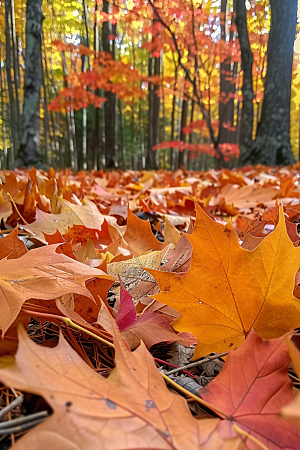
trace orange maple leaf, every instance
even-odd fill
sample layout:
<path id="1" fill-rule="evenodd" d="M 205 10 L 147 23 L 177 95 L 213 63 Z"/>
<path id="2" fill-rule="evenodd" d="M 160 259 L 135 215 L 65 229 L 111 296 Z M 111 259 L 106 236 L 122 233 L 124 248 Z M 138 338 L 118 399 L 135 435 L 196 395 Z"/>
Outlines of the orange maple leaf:
<path id="1" fill-rule="evenodd" d="M 177 309 L 182 315 L 175 323 L 175 328 L 179 331 L 189 331 L 197 337 L 199 343 L 196 348 L 194 359 L 211 352 L 222 352 L 240 345 L 253 328 L 262 338 L 275 338 L 300 325 L 300 301 L 293 296 L 294 281 L 300 262 L 300 249 L 294 247 L 286 231 L 283 209 L 281 206 L 278 226 L 252 252 L 241 248 L 236 234 L 231 223 L 224 225 L 214 221 L 196 204 L 197 218 L 193 235 L 186 235 L 193 247 L 191 269 L 185 274 L 166 273 L 147 269 L 157 281 L 161 290 L 154 298 Z"/>

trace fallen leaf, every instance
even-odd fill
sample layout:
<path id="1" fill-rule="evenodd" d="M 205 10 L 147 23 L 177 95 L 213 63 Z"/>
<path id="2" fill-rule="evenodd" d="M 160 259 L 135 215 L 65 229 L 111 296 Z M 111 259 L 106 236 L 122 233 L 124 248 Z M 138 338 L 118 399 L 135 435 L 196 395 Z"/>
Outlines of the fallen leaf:
<path id="1" fill-rule="evenodd" d="M 21 239 L 18 238 L 18 229 L 16 226 L 13 231 L 6 236 L 1 239 L 0 240 L 0 259 L 6 258 L 11 259 L 19 258 L 20 257 L 27 253 L 27 249 L 24 243 Z"/>
<path id="2" fill-rule="evenodd" d="M 292 386 L 287 371 L 290 363 L 287 346 L 284 337 L 269 341 L 260 338 L 253 330 L 244 343 L 237 349 L 229 353 L 223 368 L 219 375 L 200 391 L 200 397 L 219 410 L 225 418 L 215 425 L 224 440 L 235 435 L 234 424 L 261 442 L 269 450 L 298 450 L 300 446 L 300 437 L 297 432 L 296 427 L 279 416 L 280 409 L 294 398 Z M 258 450 L 259 446 L 248 438 L 244 450 Z"/>
<path id="3" fill-rule="evenodd" d="M 195 230 L 191 236 L 187 235 L 193 247 L 192 261 L 190 270 L 184 274 L 166 273 L 147 269 L 160 285 L 161 293 L 157 294 L 154 298 L 178 310 L 183 315 L 175 323 L 175 328 L 179 331 L 191 331 L 198 340 L 194 359 L 211 352 L 222 352 L 240 345 L 253 328 L 263 338 L 275 338 L 300 325 L 300 301 L 293 296 L 294 281 L 300 262 L 300 249 L 294 247 L 287 234 L 282 206 L 280 209 L 280 220 L 274 231 L 269 234 L 252 252 L 242 249 L 231 223 L 224 225 L 211 220 L 197 204 L 197 216 Z"/>
<path id="4" fill-rule="evenodd" d="M 43 347 L 30 340 L 23 328 L 19 331 L 19 346 L 15 361 L 5 358 L 0 361 L 0 380 L 7 385 L 42 396 L 54 411 L 48 419 L 19 439 L 14 446 L 15 450 L 51 450 L 56 449 L 71 450 L 80 449 L 85 450 L 96 449 L 109 450 L 132 449 L 186 450 L 187 438 L 189 450 L 202 450 L 237 449 L 233 444 L 237 439 L 231 440 L 231 447 L 224 447 L 222 438 L 215 434 L 216 444 L 207 448 L 206 443 L 211 427 L 205 420 L 203 426 L 206 433 L 201 432 L 201 422 L 193 418 L 184 399 L 168 390 L 150 355 L 143 344 L 132 354 L 116 330 L 114 338 L 116 367 L 107 379 L 91 369 L 61 336 L 58 347 L 52 348 Z"/>
<path id="5" fill-rule="evenodd" d="M 180 237 L 180 233 L 170 221 L 165 217 L 164 236 L 164 242 L 166 245 L 171 243 L 173 244 L 177 244 L 179 241 Z"/>
<path id="6" fill-rule="evenodd" d="M 10 260 L 4 259 L 0 261 L 0 325 L 3 335 L 8 328 L 15 320 L 24 302 L 29 299 L 33 298 L 37 299 L 50 300 L 68 293 L 76 293 L 84 295 L 91 298 L 92 296 L 89 291 L 85 286 L 85 281 L 94 277 L 103 278 L 106 280 L 113 280 L 114 278 L 105 273 L 74 260 L 62 254 L 58 254 L 55 252 L 57 244 L 34 249 L 19 258 Z"/>
<path id="7" fill-rule="evenodd" d="M 124 287 L 121 279 L 119 276 L 120 288 L 120 301 L 118 313 L 116 318 L 116 322 L 121 332 L 122 331 L 129 327 L 133 324 L 136 319 L 136 313 L 132 298 L 128 291 Z"/>
<path id="8" fill-rule="evenodd" d="M 150 251 L 156 251 L 164 249 L 167 245 L 158 241 L 153 234 L 151 228 L 149 220 L 144 221 L 136 217 L 134 213 L 128 208 L 127 226 L 123 238 L 129 246 L 135 256 L 138 256 L 139 253 Z"/>
<path id="9" fill-rule="evenodd" d="M 150 312 L 148 311 L 136 318 L 136 319 L 132 324 L 122 331 L 122 335 L 125 339 L 131 349 L 136 349 L 140 344 L 141 339 L 149 350 L 154 345 L 164 342 L 168 343 L 177 342 L 185 347 L 188 347 L 197 343 L 197 339 L 190 333 L 186 332 L 176 332 L 174 329 L 162 314 Z"/>
<path id="10" fill-rule="evenodd" d="M 298 393 L 295 399 L 292 400 L 288 405 L 284 406 L 281 411 L 281 415 L 287 419 L 293 421 L 297 426 L 299 430 L 300 426 L 300 394 Z M 292 341 L 288 340 L 286 342 L 288 346 L 290 355 L 294 368 L 299 380 L 300 374 L 300 354 L 298 349 Z"/>
<path id="11" fill-rule="evenodd" d="M 94 203 L 88 199 L 84 197 L 83 204 L 77 205 L 66 200 L 58 197 L 58 202 L 61 207 L 61 214 L 69 214 L 75 225 L 83 225 L 87 228 L 98 230 L 100 231 L 105 218 L 100 212 Z"/>
<path id="12" fill-rule="evenodd" d="M 224 202 L 228 205 L 232 205 L 239 210 L 244 209 L 253 208 L 260 204 L 266 204 L 270 203 L 274 204 L 273 199 L 277 198 L 279 194 L 279 190 L 275 188 L 270 187 L 268 188 L 264 188 L 258 185 L 250 185 L 239 188 L 231 184 L 227 184 L 221 189 L 220 194 L 220 198 L 224 198 Z"/>
<path id="13" fill-rule="evenodd" d="M 8 200 L 4 200 L 3 198 L 2 191 L 0 191 L 0 220 L 9 218 L 12 215 L 13 211 L 11 202 Z"/>
<path id="14" fill-rule="evenodd" d="M 196 338 L 190 333 L 183 332 L 181 333 L 176 333 L 174 329 L 162 314 L 147 311 L 138 317 L 136 316 L 136 312 L 131 295 L 124 288 L 120 278 L 120 303 L 118 313 L 116 318 L 116 322 L 119 328 L 131 349 L 137 348 L 142 340 L 149 350 L 152 346 L 161 342 L 178 342 L 186 347 L 197 344 Z M 98 322 L 105 328 L 104 322 L 101 322 L 101 314 L 98 318 Z M 109 328 L 107 331 L 110 332 Z"/>
<path id="15" fill-rule="evenodd" d="M 17 352 L 18 346 L 18 338 L 17 329 L 20 322 L 24 327 L 28 327 L 27 326 L 31 320 L 30 315 L 19 314 L 17 318 L 13 323 L 8 329 L 3 337 L 0 337 L 0 356 L 7 354 L 13 355 Z"/>

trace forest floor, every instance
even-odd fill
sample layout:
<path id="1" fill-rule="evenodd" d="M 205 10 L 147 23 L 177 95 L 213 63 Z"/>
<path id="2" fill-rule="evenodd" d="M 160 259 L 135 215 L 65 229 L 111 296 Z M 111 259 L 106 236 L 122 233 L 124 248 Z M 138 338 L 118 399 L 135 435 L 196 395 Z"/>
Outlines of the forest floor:
<path id="1" fill-rule="evenodd" d="M 300 383 L 300 262 L 300 163 L 287 168 L 247 167 L 242 169 L 201 172 L 168 171 L 148 172 L 88 172 L 20 170 L 1 172 L 0 214 L 1 218 L 0 263 L 0 381 L 0 447 L 20 450 L 87 449 L 133 449 L 272 450 L 300 448 L 300 397 L 297 393 Z"/>

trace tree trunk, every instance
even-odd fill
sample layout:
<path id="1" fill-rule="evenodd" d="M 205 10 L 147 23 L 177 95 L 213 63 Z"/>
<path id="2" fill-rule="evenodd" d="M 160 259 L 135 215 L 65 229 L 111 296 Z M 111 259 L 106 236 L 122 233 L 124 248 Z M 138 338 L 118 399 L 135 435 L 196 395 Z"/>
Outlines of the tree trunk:
<path id="1" fill-rule="evenodd" d="M 110 91 L 106 91 L 105 96 L 107 100 L 104 105 L 105 117 L 105 164 L 107 169 L 117 167 L 116 148 L 116 95 Z M 109 35 L 113 34 L 110 28 L 109 22 L 103 22 L 102 34 L 103 50 L 111 55 L 114 60 L 114 47 L 111 51 L 110 44 Z M 107 0 L 103 0 L 103 12 L 110 13 L 110 4 Z"/>
<path id="2" fill-rule="evenodd" d="M 159 128 L 160 108 L 160 98 L 158 94 L 159 94 L 159 85 L 155 84 L 154 83 L 153 90 L 153 144 L 154 146 L 158 144 L 159 142 Z M 154 58 L 154 76 L 160 76 L 161 60 L 160 56 Z M 157 169 L 158 154 L 157 152 L 159 151 L 152 151 L 153 155 L 154 164 L 153 168 Z"/>
<path id="3" fill-rule="evenodd" d="M 42 82 L 41 40 L 42 36 L 42 23 L 43 19 L 42 8 L 42 0 L 27 0 L 26 19 L 26 44 L 25 67 L 24 94 L 22 131 L 21 152 L 20 156 L 22 163 L 26 166 L 38 166 L 41 164 L 40 139 L 40 94 Z"/>
<path id="4" fill-rule="evenodd" d="M 186 134 L 181 130 L 187 125 L 188 109 L 188 100 L 184 98 L 183 97 L 181 114 L 180 135 L 180 141 L 186 142 Z M 186 168 L 187 160 L 187 151 L 181 149 L 179 153 L 179 158 L 178 163 L 179 167 L 183 167 Z"/>
<path id="5" fill-rule="evenodd" d="M 5 112 L 4 95 L 4 86 L 2 72 L 2 67 L 0 67 L 0 87 L 1 107 L 2 125 L 3 145 L 4 165 L 5 166 L 0 168 L 2 168 L 9 169 L 10 167 L 8 165 L 7 150 L 6 129 L 6 116 Z M 0 62 L 1 60 L 1 53 L 2 47 L 0 43 L 0 45 Z"/>
<path id="6" fill-rule="evenodd" d="M 158 131 L 159 109 L 159 97 L 158 100 L 158 104 L 156 98 L 155 100 L 156 85 L 152 85 L 154 84 L 150 82 L 148 84 L 148 142 L 146 160 L 146 169 L 152 169 L 157 170 L 156 156 L 152 146 L 156 145 L 158 137 Z M 148 75 L 150 78 L 161 65 L 155 61 L 160 58 L 154 58 L 149 55 L 148 66 Z"/>
<path id="7" fill-rule="evenodd" d="M 44 73 L 44 67 L 42 63 L 41 71 L 42 71 L 43 94 L 43 99 L 42 104 L 43 102 L 44 116 L 44 126 L 45 148 L 45 162 L 47 165 L 49 161 L 50 149 L 51 142 L 50 141 L 50 125 L 49 118 L 48 103 L 47 92 Z M 52 148 L 53 153 L 54 155 L 54 148 Z M 51 160 L 51 164 L 52 166 L 52 162 Z"/>
<path id="8" fill-rule="evenodd" d="M 175 64 L 175 70 L 174 89 L 174 93 L 172 101 L 171 123 L 171 135 L 170 140 L 173 141 L 175 140 L 175 124 L 176 108 L 177 100 L 176 93 L 178 77 L 178 70 L 179 66 Z M 175 170 L 176 166 L 177 166 L 176 162 L 177 150 L 176 150 L 172 147 L 170 150 L 170 166 L 171 170 Z"/>
<path id="9" fill-rule="evenodd" d="M 253 118 L 253 102 L 254 96 L 252 76 L 253 56 L 251 49 L 247 27 L 246 8 L 244 0 L 234 0 L 234 5 L 236 12 L 236 23 L 241 51 L 241 58 L 242 60 L 241 65 L 243 72 L 243 82 L 242 91 L 243 97 L 241 133 L 240 149 L 241 153 L 240 159 L 243 161 L 248 153 L 252 142 Z"/>
<path id="10" fill-rule="evenodd" d="M 21 128 L 21 108 L 19 95 L 20 83 L 19 61 L 18 42 L 16 34 L 15 19 L 14 0 L 10 0 L 11 6 L 11 21 L 12 43 L 12 49 L 13 55 L 12 55 L 14 75 L 15 96 L 16 100 L 16 106 L 17 118 L 18 130 L 22 129 Z"/>
<path id="11" fill-rule="evenodd" d="M 72 171 L 78 171 L 78 161 L 76 141 L 76 131 L 74 115 L 74 110 L 68 107 L 66 113 L 68 133 L 69 153 L 70 160 L 71 164 Z M 67 87 L 66 79 L 68 75 L 66 58 L 64 49 L 61 53 L 64 77 L 65 79 L 64 86 Z M 66 160 L 65 163 L 66 165 Z"/>
<path id="12" fill-rule="evenodd" d="M 92 140 L 92 144 L 90 148 L 88 162 L 88 168 L 91 169 L 97 170 L 98 166 L 98 159 L 102 159 L 101 150 L 102 150 L 101 131 L 100 127 L 101 123 L 101 116 L 99 107 L 95 107 L 94 124 L 94 131 Z M 95 15 L 94 28 L 94 50 L 97 59 L 99 57 L 100 45 L 100 37 L 98 20 Z M 95 89 L 95 95 L 99 97 L 102 95 L 99 88 Z M 99 6 L 98 2 L 95 2 L 95 14 L 99 10 Z"/>
<path id="13" fill-rule="evenodd" d="M 249 154 L 245 157 L 243 162 L 254 164 L 264 164 L 272 166 L 293 164 L 295 161 L 291 148 L 290 139 L 290 113 L 292 66 L 293 62 L 293 50 L 296 30 L 297 16 L 297 0 L 289 0 L 287 3 L 280 0 L 270 0 L 271 10 L 271 26 L 268 44 L 267 56 L 268 60 L 261 120 L 258 126 L 256 139 L 251 148 Z"/>
<path id="14" fill-rule="evenodd" d="M 233 125 L 234 117 L 234 95 L 236 88 L 234 81 L 234 65 L 232 65 L 230 55 L 220 64 L 220 86 L 219 109 L 219 134 L 218 141 L 220 144 L 225 143 L 235 143 L 235 133 L 222 125 L 228 122 L 232 128 Z M 221 39 L 226 44 L 226 22 L 227 4 L 227 0 L 221 0 Z M 232 15 L 231 22 L 233 24 L 235 20 L 235 10 Z M 230 40 L 234 39 L 232 30 L 230 33 Z"/>
<path id="15" fill-rule="evenodd" d="M 153 143 L 153 132 L 152 128 L 153 122 L 153 85 L 150 81 L 148 84 L 148 140 L 146 160 L 146 169 L 148 169 L 152 168 L 153 162 L 153 158 L 152 149 L 154 144 Z M 150 54 L 149 56 L 148 63 L 148 75 L 150 78 L 153 74 L 153 59 Z"/>
<path id="16" fill-rule="evenodd" d="M 19 151 L 20 143 L 20 132 L 19 125 L 17 121 L 17 107 L 13 89 L 12 73 L 11 48 L 11 23 L 10 19 L 11 15 L 11 0 L 5 0 L 5 28 L 6 50 L 6 65 L 7 81 L 9 96 L 10 123 L 11 134 L 12 136 L 13 149 L 12 156 Z"/>

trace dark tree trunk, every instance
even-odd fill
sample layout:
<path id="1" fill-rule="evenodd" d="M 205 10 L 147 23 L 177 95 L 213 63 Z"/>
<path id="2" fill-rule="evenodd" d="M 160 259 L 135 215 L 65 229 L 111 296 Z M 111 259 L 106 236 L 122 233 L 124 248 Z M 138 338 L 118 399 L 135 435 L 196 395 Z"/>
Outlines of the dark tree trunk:
<path id="1" fill-rule="evenodd" d="M 6 68 L 9 97 L 10 123 L 12 139 L 14 152 L 13 151 L 12 155 L 16 154 L 19 150 L 20 144 L 20 136 L 19 138 L 20 131 L 19 124 L 17 120 L 17 106 L 15 98 L 13 89 L 12 72 L 11 43 L 11 20 L 10 22 L 11 14 L 11 10 L 12 6 L 11 4 L 11 0 L 5 0 L 5 28 L 6 50 Z"/>
<path id="2" fill-rule="evenodd" d="M 148 143 L 146 159 L 146 169 L 153 169 L 157 170 L 156 154 L 153 150 L 153 146 L 155 146 L 158 142 L 158 130 L 159 120 L 160 98 L 156 94 L 159 86 L 149 82 L 148 85 Z M 151 76 L 160 74 L 160 58 L 156 58 L 149 56 L 148 65 L 148 75 Z"/>
<path id="3" fill-rule="evenodd" d="M 20 85 L 19 59 L 18 42 L 16 34 L 15 19 L 14 0 L 11 0 L 11 11 L 10 9 L 11 17 L 11 23 L 12 45 L 13 58 L 12 56 L 13 63 L 14 78 L 16 105 L 17 118 L 18 130 L 20 130 L 21 118 L 21 108 L 19 95 Z"/>
<path id="4" fill-rule="evenodd" d="M 154 146 L 158 144 L 159 142 L 159 129 L 160 107 L 160 98 L 158 94 L 159 94 L 159 85 L 155 84 L 154 83 L 153 90 L 153 120 L 152 124 L 153 140 L 153 144 Z M 154 76 L 160 76 L 161 60 L 160 56 L 154 58 Z M 157 170 L 157 163 L 156 152 L 152 151 L 153 161 L 153 168 Z"/>
<path id="5" fill-rule="evenodd" d="M 267 56 L 268 61 L 261 120 L 258 126 L 256 139 L 252 146 L 248 155 L 245 155 L 243 163 L 264 164 L 272 166 L 279 165 L 288 165 L 295 162 L 291 149 L 290 138 L 290 112 L 291 90 L 292 67 L 293 61 L 293 50 L 296 30 L 297 16 L 297 0 L 290 0 L 286 3 L 281 0 L 270 0 L 271 10 L 271 26 L 268 45 Z"/>
<path id="6" fill-rule="evenodd" d="M 184 98 L 183 97 L 181 114 L 180 135 L 180 141 L 186 142 L 186 134 L 181 130 L 187 125 L 188 109 L 188 100 Z M 187 158 L 187 151 L 182 149 L 179 153 L 179 158 L 178 163 L 179 167 L 183 166 L 182 167 L 186 168 Z"/>
<path id="7" fill-rule="evenodd" d="M 243 98 L 241 134 L 240 144 L 241 154 L 241 161 L 245 160 L 245 155 L 249 155 L 249 151 L 252 141 L 253 119 L 253 102 L 254 96 L 252 76 L 253 56 L 250 45 L 247 27 L 246 9 L 245 0 L 234 0 L 234 5 L 236 12 L 236 23 L 241 51 L 241 57 L 242 61 L 241 64 L 243 72 L 243 83 L 242 90 Z"/>
<path id="8" fill-rule="evenodd" d="M 175 70 L 174 89 L 174 93 L 172 101 L 171 123 L 171 133 L 170 140 L 173 141 L 175 140 L 175 120 L 176 112 L 177 98 L 175 92 L 176 94 L 178 75 L 178 70 L 179 66 L 175 64 Z M 178 167 L 174 167 L 178 164 L 176 164 L 177 160 L 176 154 L 177 150 L 176 151 L 173 147 L 169 150 L 171 150 L 170 155 L 170 160 L 171 170 L 174 170 Z"/>
<path id="9" fill-rule="evenodd" d="M 1 105 L 2 125 L 3 146 L 3 155 L 4 157 L 3 166 L 5 169 L 9 169 L 9 162 L 7 156 L 7 151 L 6 130 L 6 117 L 4 101 L 4 91 L 3 93 L 4 87 L 2 71 L 2 67 L 0 67 L 0 99 Z M 1 53 L 2 47 L 0 44 L 0 62 L 1 60 Z"/>
<path id="10" fill-rule="evenodd" d="M 95 107 L 95 111 L 94 120 L 95 123 L 93 136 L 91 140 L 92 144 L 89 150 L 88 167 L 89 171 L 92 168 L 97 171 L 98 165 L 98 159 L 101 154 L 101 136 L 100 123 L 101 117 L 100 112 L 100 108 Z M 99 30 L 99 25 L 97 20 L 95 20 L 94 25 L 94 48 L 95 54 L 98 59 L 99 56 L 100 45 Z M 98 2 L 95 2 L 95 13 L 99 10 L 99 6 Z M 98 87 L 95 91 L 96 96 L 100 97 L 100 90 Z"/>
<path id="11" fill-rule="evenodd" d="M 42 64 L 41 59 L 42 25 L 43 18 L 42 9 L 42 0 L 27 0 L 26 19 L 26 44 L 25 67 L 24 94 L 21 151 L 20 157 L 22 162 L 25 166 L 39 166 L 41 163 L 40 140 L 40 118 L 39 114 L 40 106 L 40 94 L 42 82 Z"/>
<path id="12" fill-rule="evenodd" d="M 105 92 L 105 96 L 107 100 L 104 105 L 105 117 L 105 162 L 106 168 L 113 168 L 117 166 L 116 149 L 116 95 L 109 91 Z M 115 58 L 114 51 L 114 45 L 111 50 L 110 45 L 109 35 L 114 33 L 112 32 L 117 30 L 110 30 L 110 26 L 109 22 L 103 22 L 102 34 L 103 50 L 108 53 L 110 53 L 113 59 Z M 103 0 L 103 12 L 108 13 L 110 12 L 110 4 L 107 0 Z"/>
<path id="13" fill-rule="evenodd" d="M 219 136 L 218 141 L 220 144 L 225 143 L 235 143 L 235 132 L 223 126 L 224 123 L 229 123 L 231 127 L 233 126 L 234 116 L 234 94 L 236 90 L 234 79 L 234 66 L 231 61 L 231 57 L 229 56 L 220 64 L 220 87 L 219 110 Z M 226 41 L 226 22 L 227 0 L 221 0 L 221 40 Z M 232 14 L 231 23 L 233 24 L 235 20 L 235 14 Z M 230 40 L 234 39 L 232 30 L 230 33 Z"/>
<path id="14" fill-rule="evenodd" d="M 154 144 L 153 137 L 153 101 L 154 93 L 153 84 L 149 82 L 148 85 L 148 137 L 146 161 L 146 168 L 148 169 L 153 168 L 154 162 L 153 153 L 152 149 Z M 150 54 L 149 56 L 148 63 L 148 75 L 149 77 L 153 75 L 153 59 Z"/>

